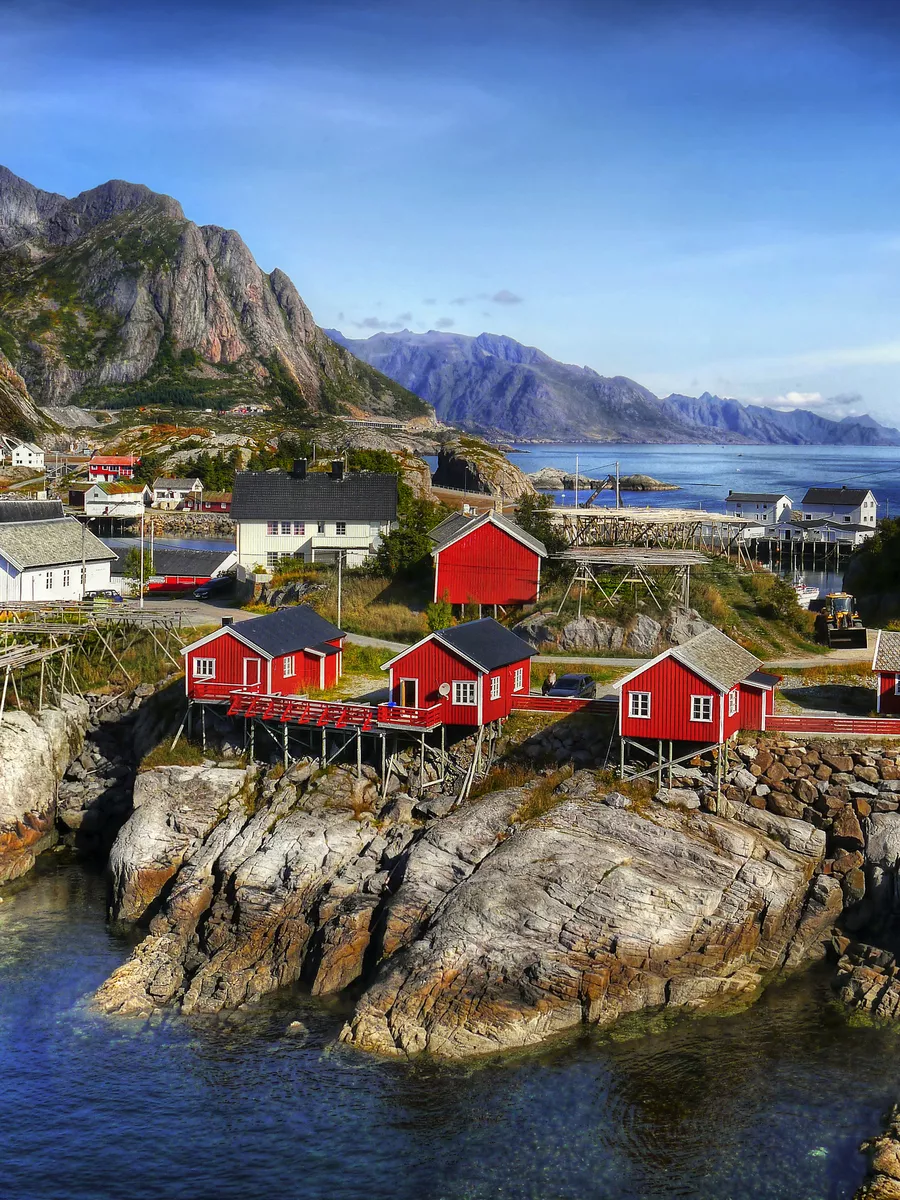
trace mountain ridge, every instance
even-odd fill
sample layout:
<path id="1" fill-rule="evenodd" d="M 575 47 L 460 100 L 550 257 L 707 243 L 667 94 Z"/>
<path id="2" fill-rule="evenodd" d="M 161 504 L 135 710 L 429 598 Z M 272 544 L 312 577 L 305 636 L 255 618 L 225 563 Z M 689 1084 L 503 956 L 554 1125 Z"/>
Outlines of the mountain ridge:
<path id="1" fill-rule="evenodd" d="M 71 198 L 37 188 L 0 166 L 0 347 L 39 404 L 57 405 L 75 402 L 101 407 L 124 407 L 154 403 L 188 407 L 228 404 L 255 398 L 307 416 L 361 412 L 395 416 L 428 415 L 429 405 L 334 343 L 317 325 L 290 278 L 281 269 L 263 272 L 237 231 L 188 221 L 178 201 L 141 185 L 113 179 Z"/>
<path id="2" fill-rule="evenodd" d="M 538 348 L 526 346 L 504 335 L 484 333 L 474 336 L 434 330 L 419 335 L 406 330 L 355 340 L 332 328 L 328 336 L 433 404 L 439 418 L 475 432 L 527 440 L 553 441 L 698 442 L 730 442 L 752 444 L 900 445 L 900 430 L 881 425 L 869 416 L 834 420 L 800 409 L 785 411 L 703 393 L 699 398 L 679 395 L 660 397 L 627 376 L 603 376 L 590 367 L 559 363 Z"/>

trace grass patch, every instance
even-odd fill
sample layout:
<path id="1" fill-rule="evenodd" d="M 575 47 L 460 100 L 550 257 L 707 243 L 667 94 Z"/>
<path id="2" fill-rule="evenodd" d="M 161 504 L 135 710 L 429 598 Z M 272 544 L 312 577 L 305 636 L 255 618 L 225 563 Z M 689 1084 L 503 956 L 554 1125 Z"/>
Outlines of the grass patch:
<path id="1" fill-rule="evenodd" d="M 568 798 L 557 791 L 561 782 L 572 774 L 571 768 L 566 766 L 540 778 L 536 784 L 530 789 L 528 795 L 512 816 L 511 823 L 523 824 L 540 818 L 564 802 Z"/>
<path id="2" fill-rule="evenodd" d="M 159 767 L 170 766 L 201 766 L 206 756 L 201 749 L 190 741 L 182 738 L 173 750 L 170 739 L 166 739 L 158 745 L 143 758 L 138 768 L 139 772 L 148 771 Z"/>
<path id="3" fill-rule="evenodd" d="M 385 648 L 369 646 L 363 646 L 350 642 L 346 642 L 343 651 L 343 671 L 345 675 L 367 675 L 378 676 L 382 666 L 394 656 L 394 652 Z M 385 676 L 385 686 L 387 681 Z"/>
<path id="4" fill-rule="evenodd" d="M 526 786 L 535 779 L 535 770 L 533 766 L 515 763 L 496 765 L 471 789 L 470 796 L 474 799 L 495 792 L 511 788 Z"/>
<path id="5" fill-rule="evenodd" d="M 421 581 L 394 581 L 385 577 L 348 572 L 343 575 L 341 626 L 345 631 L 401 642 L 413 643 L 426 635 L 427 629 L 424 609 L 430 598 Z M 337 623 L 337 585 L 336 572 L 332 572 L 324 590 L 309 598 L 311 605 L 327 619 Z"/>

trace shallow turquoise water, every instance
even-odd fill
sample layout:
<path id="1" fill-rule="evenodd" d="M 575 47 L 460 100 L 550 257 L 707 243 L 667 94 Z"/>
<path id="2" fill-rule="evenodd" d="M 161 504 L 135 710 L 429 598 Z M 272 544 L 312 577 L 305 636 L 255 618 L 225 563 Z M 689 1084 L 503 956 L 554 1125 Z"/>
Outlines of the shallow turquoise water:
<path id="1" fill-rule="evenodd" d="M 694 1197 L 713 1200 L 830 1200 L 851 1196 L 863 1173 L 857 1143 L 878 1129 L 885 1109 L 900 1095 L 900 1038 L 888 1031 L 851 1028 L 830 1000 L 826 979 L 811 974 L 769 991 L 760 1003 L 736 1017 L 687 1021 L 660 1035 L 618 1041 L 582 1033 L 543 1051 L 462 1067 L 383 1062 L 333 1045 L 343 1013 L 299 994 L 281 996 L 247 1016 L 198 1021 L 169 1016 L 152 1021 L 112 1019 L 89 1013 L 85 998 L 127 955 L 128 947 L 105 930 L 103 881 L 79 867 L 51 863 L 0 904 L 0 1196 L 14 1200 L 206 1200 L 257 1197 L 392 1200 L 560 1200 Z M 299 1017 L 310 1027 L 306 1041 L 285 1034 L 288 1022 Z"/>

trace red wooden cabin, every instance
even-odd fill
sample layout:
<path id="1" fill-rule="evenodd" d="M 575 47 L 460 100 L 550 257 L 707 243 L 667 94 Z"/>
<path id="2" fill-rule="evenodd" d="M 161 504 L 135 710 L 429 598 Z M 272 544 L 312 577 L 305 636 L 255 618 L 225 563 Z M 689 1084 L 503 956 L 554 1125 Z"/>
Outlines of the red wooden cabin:
<path id="1" fill-rule="evenodd" d="M 409 708 L 422 708 L 434 705 L 441 705 L 443 723 L 449 725 L 478 726 L 507 717 L 512 709 L 514 696 L 530 691 L 530 662 L 535 650 L 528 644 L 490 617 L 434 632 L 396 657 L 381 668 L 390 672 L 390 698 L 394 704 Z"/>
<path id="2" fill-rule="evenodd" d="M 540 541 L 524 531 L 518 524 L 498 513 L 491 512 L 467 517 L 460 513 L 454 514 L 431 531 L 435 574 L 434 599 L 447 599 L 452 605 L 469 603 L 511 605 L 535 602 L 539 596 L 541 560 L 546 557 L 546 549 Z"/>
<path id="3" fill-rule="evenodd" d="M 185 501 L 185 508 L 190 511 L 207 512 L 230 512 L 232 499 L 232 492 L 205 492 L 198 495 L 188 496 Z"/>
<path id="4" fill-rule="evenodd" d="M 718 630 L 709 629 L 680 646 L 671 648 L 625 677 L 615 686 L 620 690 L 619 729 L 621 737 L 641 741 L 695 742 L 710 745 L 723 742 L 739 730 L 765 730 L 767 717 L 773 712 L 774 690 L 779 678 L 760 671 L 760 660 Z"/>
<path id="5" fill-rule="evenodd" d="M 141 456 L 132 454 L 126 455 L 103 455 L 93 454 L 88 464 L 88 477 L 93 482 L 113 482 L 123 479 L 133 479 L 136 467 L 141 464 Z"/>
<path id="6" fill-rule="evenodd" d="M 878 676 L 878 685 L 876 711 L 880 714 L 900 714 L 900 633 L 880 629 L 877 637 L 872 669 Z"/>
<path id="7" fill-rule="evenodd" d="M 235 689 L 271 695 L 292 695 L 314 688 L 327 688 L 337 683 L 342 674 L 342 649 L 344 633 L 307 606 L 300 605 L 283 608 L 274 613 L 235 624 L 224 617 L 222 627 L 185 648 L 185 684 L 188 698 L 198 700 L 226 700 Z"/>

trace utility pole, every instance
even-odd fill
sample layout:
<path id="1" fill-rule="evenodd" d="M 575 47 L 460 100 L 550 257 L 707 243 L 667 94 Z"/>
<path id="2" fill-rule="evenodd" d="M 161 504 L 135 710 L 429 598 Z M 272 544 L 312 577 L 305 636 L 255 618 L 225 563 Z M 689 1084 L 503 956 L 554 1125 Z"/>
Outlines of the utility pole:
<path id="1" fill-rule="evenodd" d="M 144 607 L 144 548 L 145 516 L 144 511 L 141 511 L 141 518 L 140 547 L 140 561 L 139 584 L 140 589 L 139 606 L 142 610 Z"/>
<path id="2" fill-rule="evenodd" d="M 341 623 L 342 595 L 342 567 L 343 551 L 338 549 L 337 554 L 338 558 L 337 565 L 337 625 L 340 629 Z"/>
<path id="3" fill-rule="evenodd" d="M 576 453 L 575 476 L 575 507 L 578 508 L 579 504 L 579 457 Z"/>
<path id="4" fill-rule="evenodd" d="M 619 461 L 617 460 L 615 464 L 616 475 L 615 478 L 615 499 L 616 509 L 620 509 L 620 482 Z"/>

